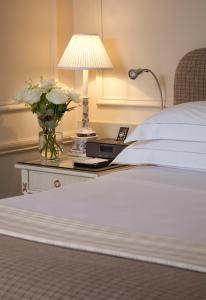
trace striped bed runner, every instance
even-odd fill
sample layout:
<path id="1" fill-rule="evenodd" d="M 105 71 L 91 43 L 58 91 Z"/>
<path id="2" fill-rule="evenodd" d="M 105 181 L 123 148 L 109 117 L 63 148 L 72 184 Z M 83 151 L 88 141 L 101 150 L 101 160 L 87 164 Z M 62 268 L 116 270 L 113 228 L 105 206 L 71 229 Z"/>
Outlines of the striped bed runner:
<path id="1" fill-rule="evenodd" d="M 156 236 L 144 235 L 137 233 L 130 233 L 122 231 L 118 229 L 77 222 L 77 221 L 58 218 L 16 208 L 0 205 L 0 233 L 6 235 L 47 244 L 105 254 L 155 263 L 206 273 L 206 244 L 199 244 L 188 241 L 184 241 L 171 238 Z"/>

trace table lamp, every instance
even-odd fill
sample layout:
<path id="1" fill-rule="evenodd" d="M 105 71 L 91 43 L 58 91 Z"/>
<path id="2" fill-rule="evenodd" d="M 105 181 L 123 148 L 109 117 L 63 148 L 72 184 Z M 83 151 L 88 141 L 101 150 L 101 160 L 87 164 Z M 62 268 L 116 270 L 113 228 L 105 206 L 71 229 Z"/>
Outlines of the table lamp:
<path id="1" fill-rule="evenodd" d="M 74 70 L 83 70 L 83 82 L 82 99 L 83 105 L 82 126 L 77 133 L 77 137 L 84 137 L 86 138 L 95 137 L 96 135 L 95 131 L 90 128 L 89 123 L 89 110 L 88 103 L 89 105 L 88 88 L 88 70 L 97 70 L 110 69 L 112 68 L 112 64 L 109 58 L 101 40 L 98 35 L 90 34 L 74 34 L 70 40 L 60 60 L 57 67 L 61 69 Z M 80 146 L 76 145 L 77 149 Z M 80 147 L 82 148 L 82 144 Z"/>

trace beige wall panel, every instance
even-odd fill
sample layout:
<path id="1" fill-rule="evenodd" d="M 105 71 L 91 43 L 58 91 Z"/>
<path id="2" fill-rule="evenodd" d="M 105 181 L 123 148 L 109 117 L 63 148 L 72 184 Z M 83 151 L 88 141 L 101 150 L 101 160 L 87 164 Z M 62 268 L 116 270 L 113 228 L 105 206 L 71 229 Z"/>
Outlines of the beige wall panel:
<path id="1" fill-rule="evenodd" d="M 107 105 L 90 105 L 90 114 L 92 121 L 123 123 L 138 123 L 158 110 L 151 107 L 143 107 L 151 104 L 157 106 L 160 102 L 158 90 L 153 79 L 150 74 L 142 74 L 137 80 L 133 81 L 129 80 L 127 74 L 129 68 L 136 67 L 144 67 L 152 69 L 158 77 L 164 90 L 167 101 L 167 105 L 171 105 L 173 101 L 173 89 L 174 75 L 177 64 L 181 57 L 187 52 L 193 49 L 206 46 L 206 37 L 205 33 L 206 23 L 206 0 L 143 0 L 79 0 L 76 2 L 75 19 L 76 28 L 80 31 L 82 30 L 90 32 L 92 27 L 102 33 L 104 43 L 114 65 L 114 70 L 104 72 L 103 81 L 97 93 L 94 78 L 90 82 L 90 94 L 93 98 L 93 102 L 98 101 L 102 98 Z M 102 5 L 102 12 L 100 9 Z"/>
<path id="2" fill-rule="evenodd" d="M 72 33 L 73 11 L 73 0 L 43 0 L 2 0 L 0 3 L 0 36 L 1 40 L 0 55 L 1 68 L 0 79 L 0 109 L 2 104 L 11 103 L 14 96 L 18 90 L 24 87 L 25 80 L 31 78 L 37 82 L 42 74 L 46 78 L 57 77 L 57 71 L 56 66 L 59 58 Z M 0 139 L 2 143 L 23 139 L 31 139 L 38 135 L 38 129 L 36 117 L 29 110 L 16 112 L 6 111 L 0 114 Z M 72 112 L 64 117 L 62 131 L 73 131 L 76 125 L 75 112 Z M 74 76 L 72 72 L 65 72 L 63 77 L 60 72 L 59 80 L 64 82 L 72 86 L 74 85 Z"/>
<path id="3" fill-rule="evenodd" d="M 28 111 L 22 111 L 20 112 L 2 113 L 0 116 L 1 143 L 3 142 L 7 142 L 22 138 L 33 137 L 37 135 L 38 131 L 38 125 L 36 115 L 32 114 L 32 112 Z"/>
<path id="4" fill-rule="evenodd" d="M 11 101 L 16 92 L 28 78 L 39 79 L 40 75 L 47 76 L 51 76 L 51 33 L 51 10 L 52 0 L 0 0 L 0 36 L 1 40 L 0 55 L 1 66 L 0 81 L 0 103 Z"/>
<path id="5" fill-rule="evenodd" d="M 73 0 L 57 0 L 56 3 L 56 41 L 57 45 L 56 66 L 58 62 L 62 55 L 73 33 Z M 62 127 L 63 131 L 75 131 L 77 128 L 77 110 L 67 113 L 62 120 Z M 57 75 L 59 81 L 73 88 L 75 84 L 74 79 L 74 71 L 58 70 Z"/>
<path id="6" fill-rule="evenodd" d="M 57 51 L 56 64 L 57 64 L 61 57 L 73 33 L 73 1 L 71 0 L 58 0 L 57 2 L 56 9 L 56 13 L 57 19 L 56 23 L 57 45 Z M 60 70 L 58 70 L 58 75 L 59 81 L 63 82 L 71 86 L 75 85 L 74 84 L 74 72 L 70 71 Z"/>
<path id="7" fill-rule="evenodd" d="M 1 73 L 0 74 L 0 109 L 2 104 L 15 102 L 13 99 L 17 91 L 25 86 L 25 81 L 31 78 L 35 81 L 39 80 L 40 76 L 49 77 L 53 77 L 53 69 L 54 53 L 53 49 L 54 43 L 54 36 L 55 16 L 53 11 L 55 7 L 55 1 L 51 0 L 2 0 L 0 3 L 0 37 L 1 41 L 0 54 Z M 14 142 L 17 140 L 33 137 L 38 134 L 38 130 L 36 118 L 27 110 L 23 111 L 6 111 L 0 114 L 0 137 L 1 143 L 5 144 L 7 141 Z"/>
<path id="8" fill-rule="evenodd" d="M 74 33 L 98 33 L 99 27 L 99 15 L 98 13 L 100 0 L 73 0 L 74 6 Z"/>

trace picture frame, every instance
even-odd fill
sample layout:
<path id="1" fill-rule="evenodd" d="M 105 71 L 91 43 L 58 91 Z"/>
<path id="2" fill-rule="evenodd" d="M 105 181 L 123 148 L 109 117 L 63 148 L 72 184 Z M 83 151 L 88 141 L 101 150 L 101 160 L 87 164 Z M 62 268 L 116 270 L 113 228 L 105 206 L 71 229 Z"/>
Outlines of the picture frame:
<path id="1" fill-rule="evenodd" d="M 116 141 L 117 140 L 118 141 L 122 141 L 122 142 L 126 139 L 129 129 L 129 127 L 120 127 Z"/>

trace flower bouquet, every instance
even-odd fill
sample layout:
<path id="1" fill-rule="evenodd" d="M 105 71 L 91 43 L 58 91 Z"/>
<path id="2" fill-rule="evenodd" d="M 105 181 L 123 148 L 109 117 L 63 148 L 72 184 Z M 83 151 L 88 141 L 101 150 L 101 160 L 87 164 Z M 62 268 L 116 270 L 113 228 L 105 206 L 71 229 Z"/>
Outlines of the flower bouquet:
<path id="1" fill-rule="evenodd" d="M 74 109 L 76 106 L 69 107 L 69 105 L 72 101 L 79 104 L 79 94 L 74 90 L 53 80 L 43 80 L 42 77 L 39 83 L 35 84 L 30 80 L 26 82 L 26 88 L 18 92 L 15 98 L 16 101 L 20 102 L 24 102 L 30 106 L 32 112 L 37 114 L 39 124 L 42 130 L 39 134 L 39 140 L 40 142 L 39 147 L 41 155 L 46 159 L 52 160 L 57 159 L 63 150 L 63 142 L 62 138 L 59 139 L 60 134 L 56 132 L 56 128 L 58 125 L 65 112 Z"/>

